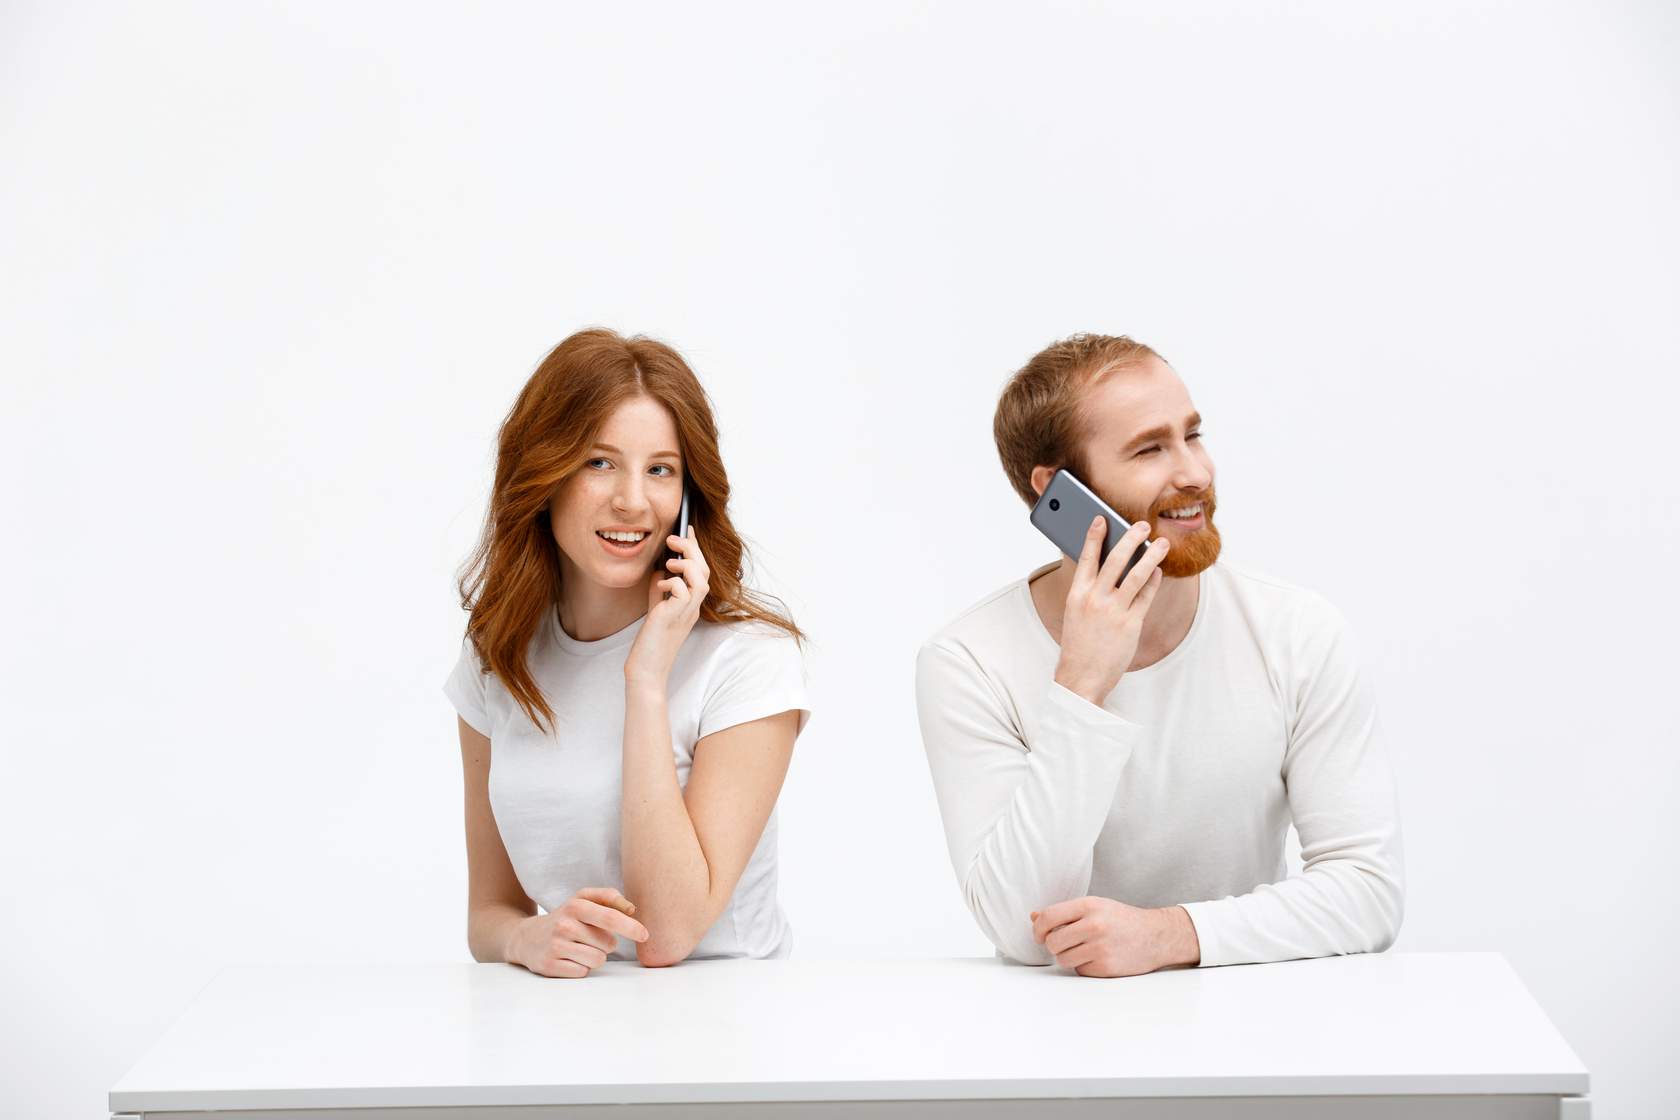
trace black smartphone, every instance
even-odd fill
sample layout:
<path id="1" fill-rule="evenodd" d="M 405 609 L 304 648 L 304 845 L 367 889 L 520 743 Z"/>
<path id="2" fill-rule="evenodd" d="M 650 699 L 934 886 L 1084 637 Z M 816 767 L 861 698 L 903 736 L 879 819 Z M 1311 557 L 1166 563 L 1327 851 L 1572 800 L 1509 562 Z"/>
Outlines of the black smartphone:
<path id="1" fill-rule="evenodd" d="M 690 490 L 685 481 L 677 520 L 673 535 L 683 537 L 687 535 L 690 521 Z M 664 558 L 661 562 L 661 571 L 660 578 L 664 578 L 672 574 L 666 562 L 679 556 L 679 553 L 667 546 Z"/>
<path id="2" fill-rule="evenodd" d="M 1108 524 L 1101 546 L 1100 558 L 1105 561 L 1114 547 L 1130 528 L 1130 524 L 1104 502 L 1074 475 L 1060 468 L 1053 476 L 1031 511 L 1030 521 L 1069 557 L 1077 561 L 1083 549 L 1086 536 L 1094 518 L 1100 514 Z M 1149 542 L 1143 542 L 1127 562 L 1119 579 L 1124 577 L 1146 552 Z"/>

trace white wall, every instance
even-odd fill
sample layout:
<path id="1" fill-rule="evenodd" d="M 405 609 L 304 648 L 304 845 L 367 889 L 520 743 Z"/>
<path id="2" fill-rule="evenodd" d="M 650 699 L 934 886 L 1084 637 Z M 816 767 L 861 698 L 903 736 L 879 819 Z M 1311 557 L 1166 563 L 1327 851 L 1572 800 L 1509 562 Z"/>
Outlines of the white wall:
<path id="1" fill-rule="evenodd" d="M 805 956 L 959 955 L 987 952 L 955 893 L 913 716 L 914 649 L 944 618 L 1049 555 L 1001 476 L 988 434 L 1002 379 L 1042 344 L 1079 328 L 1136 334 L 1173 360 L 1207 419 L 1228 558 L 1324 592 L 1351 616 L 1375 675 L 1402 791 L 1410 882 L 1402 949 L 1502 951 L 1592 1070 L 1597 1116 L 1656 1116 L 1680 1089 L 1657 1033 L 1674 1025 L 1677 739 L 1672 711 L 1680 494 L 1672 436 L 1680 299 L 1680 21 L 1671 5 L 1236 4 L 987 8 L 955 4 L 664 8 L 636 17 L 595 6 L 419 11 L 407 5 L 8 5 L 0 16 L 0 464 L 5 470 L 5 920 L 0 922 L 0 1067 L 9 1111 L 52 1119 L 102 1114 L 105 1092 L 221 965 L 236 961 L 466 960 L 455 718 L 440 691 L 463 624 L 451 583 L 484 509 L 496 422 L 547 347 L 588 323 L 656 334 L 684 350 L 716 398 L 739 510 L 765 576 L 812 632 L 817 712 L 783 796 L 785 900 Z"/>

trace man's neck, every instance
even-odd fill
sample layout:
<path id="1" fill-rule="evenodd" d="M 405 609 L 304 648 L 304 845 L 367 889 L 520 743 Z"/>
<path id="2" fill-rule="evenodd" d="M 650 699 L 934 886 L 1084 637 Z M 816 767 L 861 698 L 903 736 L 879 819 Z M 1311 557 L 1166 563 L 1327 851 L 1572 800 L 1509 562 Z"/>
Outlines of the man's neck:
<path id="1" fill-rule="evenodd" d="M 1164 578 L 1144 620 L 1135 658 L 1127 671 L 1143 668 L 1167 656 L 1186 636 L 1196 613 L 1200 589 L 1200 573 L 1186 578 Z M 1028 587 L 1040 620 L 1059 645 L 1061 638 L 1061 625 L 1067 596 L 1076 568 L 1076 562 L 1064 557 L 1059 565 L 1034 579 Z"/>

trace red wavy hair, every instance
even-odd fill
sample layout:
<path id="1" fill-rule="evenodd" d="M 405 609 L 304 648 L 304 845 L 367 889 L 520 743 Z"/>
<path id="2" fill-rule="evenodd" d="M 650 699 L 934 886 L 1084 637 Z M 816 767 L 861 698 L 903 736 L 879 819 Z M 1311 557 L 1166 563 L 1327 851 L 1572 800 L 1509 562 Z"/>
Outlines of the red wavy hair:
<path id="1" fill-rule="evenodd" d="M 529 670 L 526 655 L 531 641 L 559 600 L 561 571 L 547 507 L 554 490 L 584 465 L 597 432 L 613 409 L 627 399 L 645 395 L 667 407 L 675 421 L 691 503 L 691 521 L 710 569 L 709 588 L 699 616 L 709 622 L 760 621 L 802 640 L 804 635 L 784 612 L 742 584 L 746 549 L 728 514 L 729 484 L 718 448 L 718 435 L 709 400 L 693 371 L 672 347 L 642 335 L 626 338 L 604 328 L 575 332 L 552 349 L 527 382 L 501 426 L 493 491 L 479 542 L 459 575 L 461 607 L 470 613 L 466 631 L 486 672 L 494 672 L 535 725 L 553 728 L 554 714 Z"/>

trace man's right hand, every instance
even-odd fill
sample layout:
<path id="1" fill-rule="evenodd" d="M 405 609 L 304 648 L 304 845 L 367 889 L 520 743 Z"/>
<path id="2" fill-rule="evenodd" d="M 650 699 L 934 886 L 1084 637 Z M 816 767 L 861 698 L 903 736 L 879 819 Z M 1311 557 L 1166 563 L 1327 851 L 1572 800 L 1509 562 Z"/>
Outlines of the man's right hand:
<path id="1" fill-rule="evenodd" d="M 513 928 L 503 955 L 508 962 L 519 964 L 540 975 L 558 978 L 580 978 L 604 964 L 616 944 L 615 935 L 622 935 L 638 943 L 648 940 L 647 928 L 630 916 L 635 909 L 617 889 L 603 887 L 581 889 L 558 909 L 524 919 Z"/>
<path id="2" fill-rule="evenodd" d="M 1170 546 L 1164 538 L 1154 541 L 1123 581 L 1119 578 L 1127 560 L 1149 536 L 1148 522 L 1135 522 L 1099 565 L 1100 547 L 1108 525 L 1100 514 L 1089 528 L 1066 600 L 1061 627 L 1061 654 L 1054 677 L 1057 683 L 1100 707 L 1118 683 L 1135 656 L 1145 617 L 1163 577 L 1158 566 Z"/>

